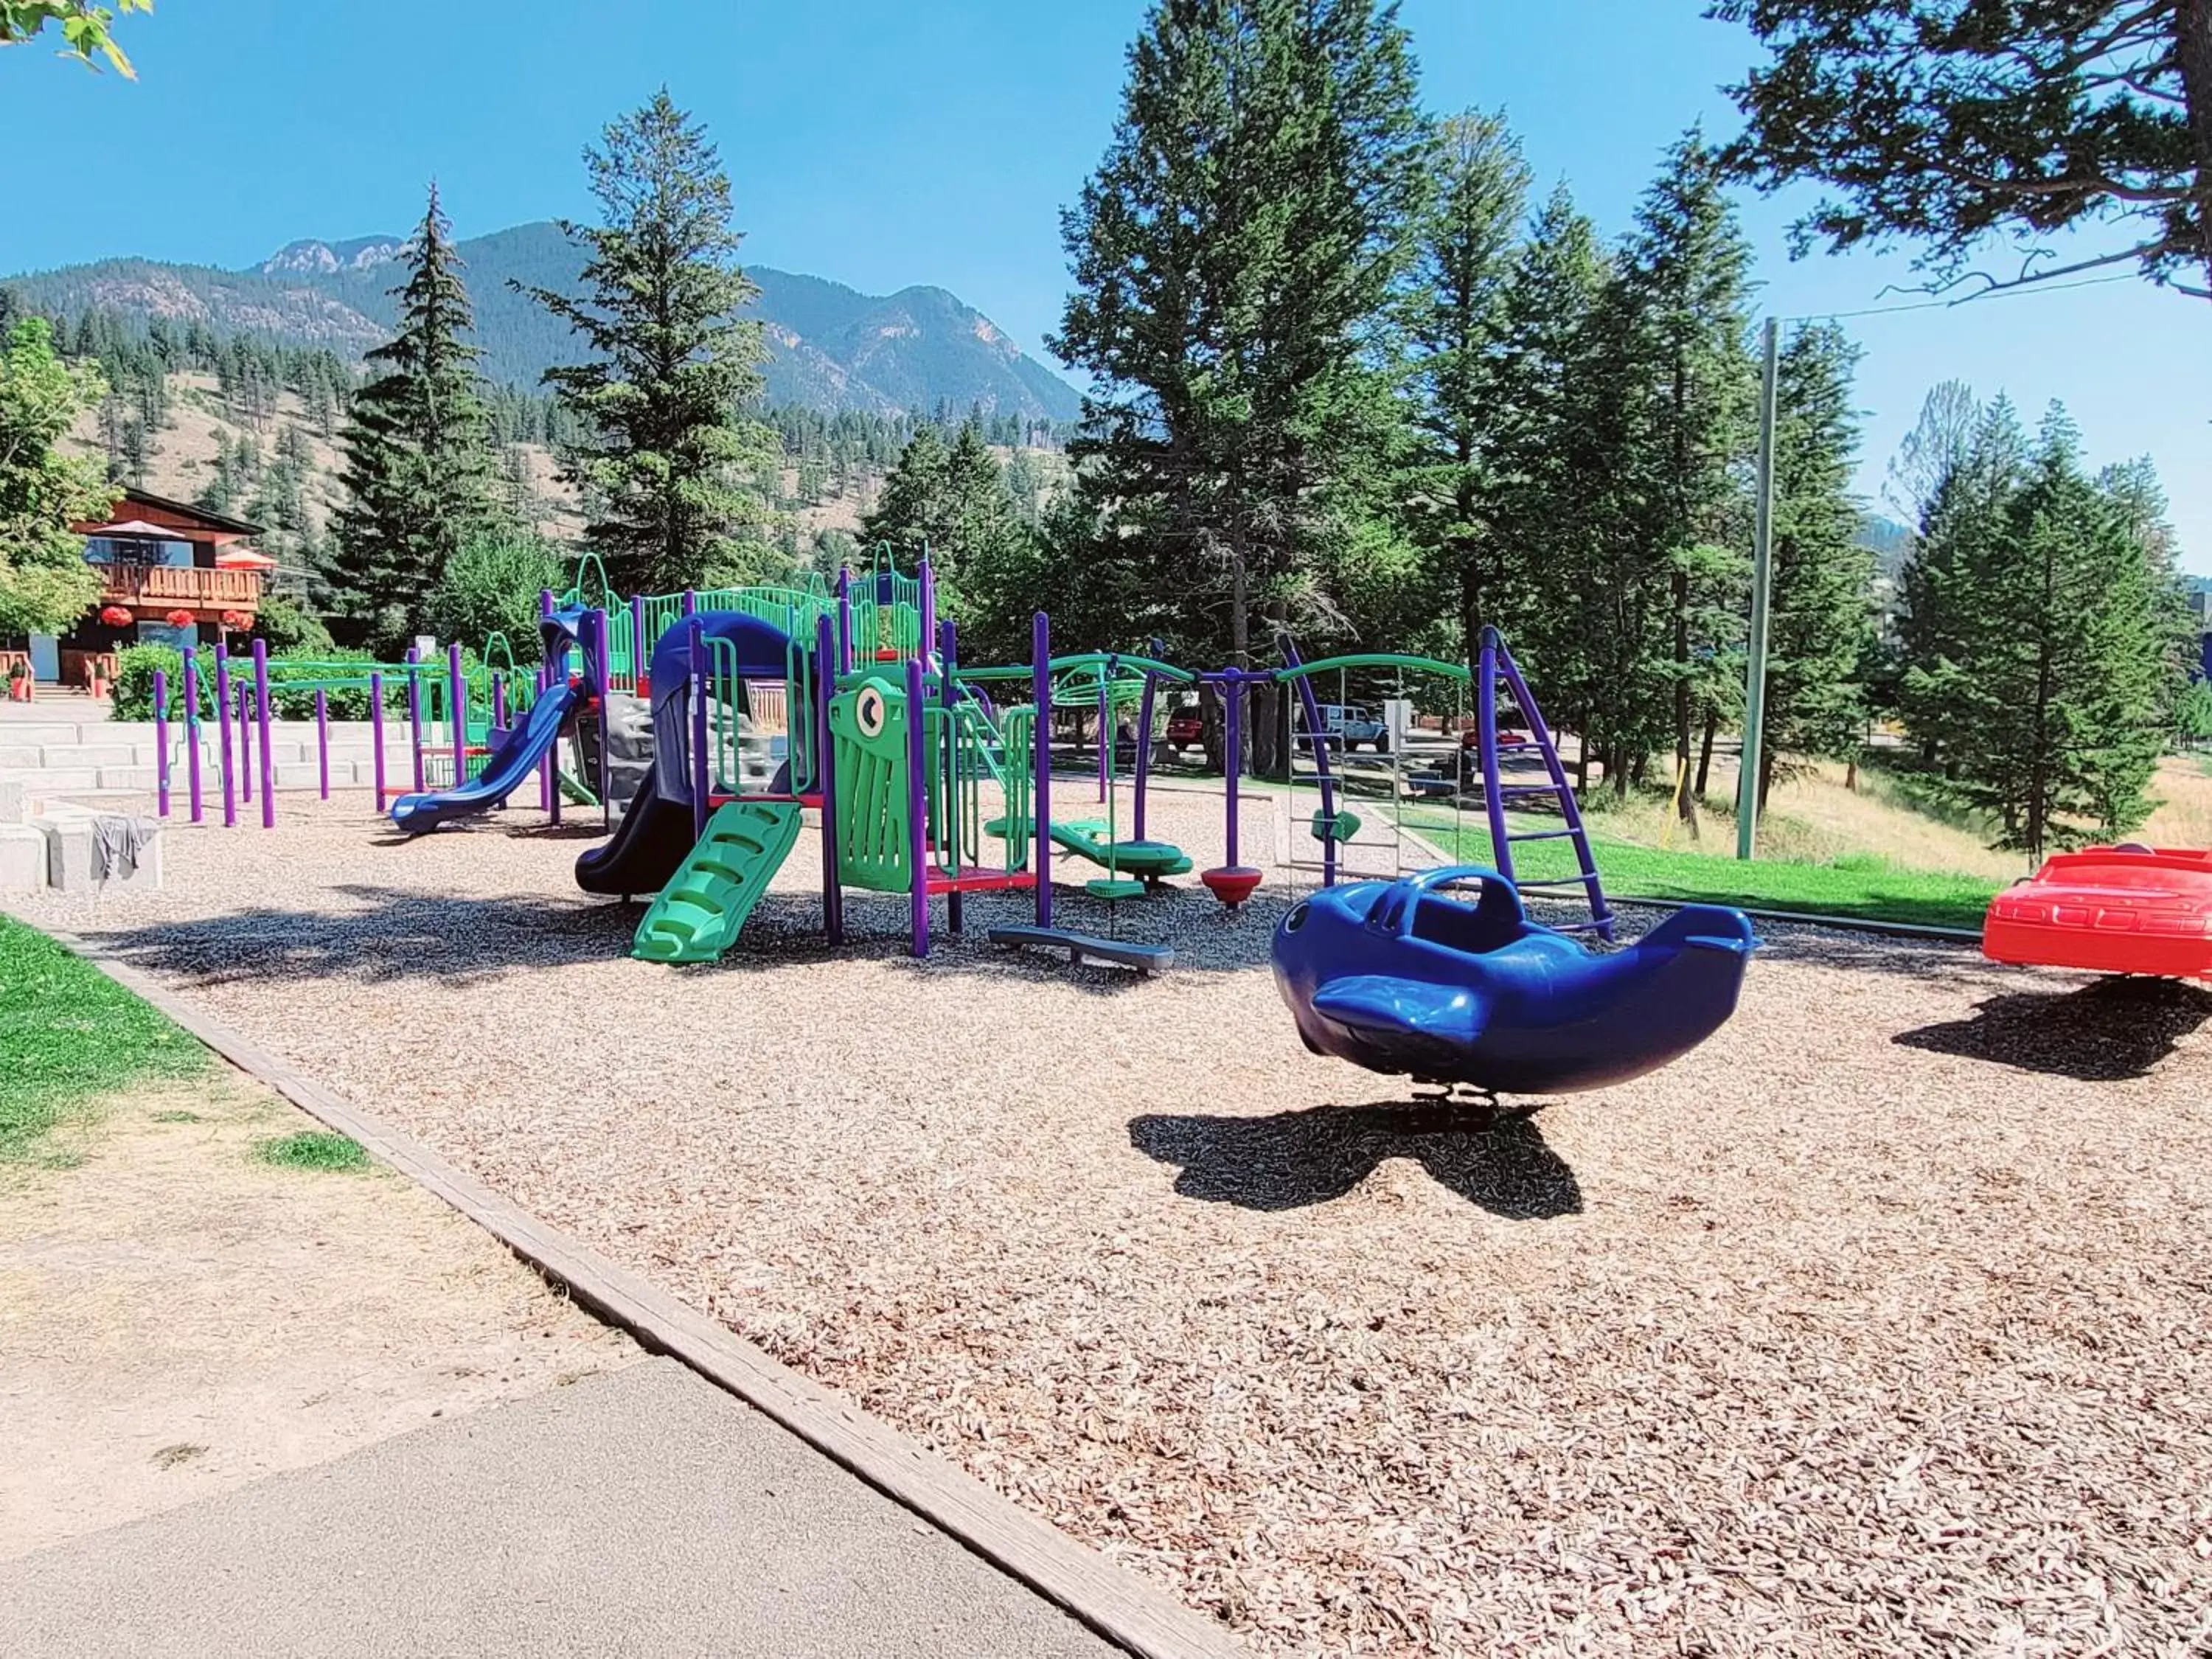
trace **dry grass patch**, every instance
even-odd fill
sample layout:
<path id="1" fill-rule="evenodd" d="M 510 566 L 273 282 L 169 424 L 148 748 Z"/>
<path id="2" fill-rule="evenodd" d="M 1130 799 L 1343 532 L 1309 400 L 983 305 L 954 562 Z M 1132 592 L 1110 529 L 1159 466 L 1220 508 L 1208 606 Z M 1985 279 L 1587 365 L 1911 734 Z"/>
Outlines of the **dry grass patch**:
<path id="1" fill-rule="evenodd" d="M 318 1134 L 298 1111 L 234 1073 L 214 1066 L 196 1082 L 148 1085 L 108 1097 L 72 1136 L 70 1165 L 0 1165 L 0 1559 L 343 1453 L 425 1423 L 630 1362 L 635 1347 L 570 1306 L 476 1227 L 400 1177 L 376 1168 L 341 1181 L 305 1178 L 253 1156 L 270 1139 Z"/>

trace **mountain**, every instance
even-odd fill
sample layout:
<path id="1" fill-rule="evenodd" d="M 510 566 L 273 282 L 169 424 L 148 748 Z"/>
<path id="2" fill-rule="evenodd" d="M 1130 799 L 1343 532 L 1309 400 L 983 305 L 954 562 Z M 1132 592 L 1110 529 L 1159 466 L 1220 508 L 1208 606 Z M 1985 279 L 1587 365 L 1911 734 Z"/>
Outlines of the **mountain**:
<path id="1" fill-rule="evenodd" d="M 1878 576 L 1893 580 L 1898 577 L 1912 549 L 1915 539 L 1914 532 L 1905 526 L 1879 514 L 1866 514 L 1862 520 L 1856 544 L 1875 553 Z"/>
<path id="2" fill-rule="evenodd" d="M 872 296 L 822 277 L 748 266 L 762 294 L 752 312 L 763 324 L 769 357 L 765 369 L 770 401 L 831 410 L 885 413 L 945 406 L 1051 421 L 1072 421 L 1080 411 L 1080 396 L 1064 380 L 1018 349 L 986 317 L 941 288 L 915 287 Z M 398 309 L 391 293 L 405 239 L 385 234 L 335 241 L 309 239 L 291 242 L 251 270 L 234 271 L 136 258 L 117 258 L 4 279 L 31 308 L 70 314 L 93 307 L 206 325 L 219 333 L 249 332 L 356 356 L 389 336 Z M 555 225 L 541 221 L 459 242 L 473 301 L 484 370 L 491 378 L 534 388 L 544 368 L 578 359 L 578 345 L 566 327 L 511 284 L 574 291 L 582 259 Z"/>

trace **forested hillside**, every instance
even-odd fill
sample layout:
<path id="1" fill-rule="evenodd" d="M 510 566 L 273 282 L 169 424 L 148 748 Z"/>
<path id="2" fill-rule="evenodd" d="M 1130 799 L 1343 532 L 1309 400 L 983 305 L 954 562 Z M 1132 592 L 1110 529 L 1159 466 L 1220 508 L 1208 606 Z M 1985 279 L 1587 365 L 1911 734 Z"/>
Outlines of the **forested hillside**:
<path id="1" fill-rule="evenodd" d="M 818 277 L 750 266 L 762 295 L 750 313 L 763 323 L 769 353 L 765 370 L 770 402 L 890 415 L 916 409 L 957 417 L 972 407 L 1037 424 L 1070 421 L 1080 412 L 1075 389 L 1014 346 L 988 319 L 941 288 L 915 287 L 878 297 Z M 53 315 L 104 309 L 141 320 L 203 326 L 218 338 L 245 333 L 289 348 L 322 348 L 352 361 L 390 335 L 398 313 L 391 290 L 404 238 L 374 236 L 334 243 L 305 240 L 290 244 L 249 272 L 129 257 L 2 279 L 23 308 Z M 511 283 L 567 291 L 575 287 L 580 258 L 553 224 L 537 222 L 457 243 L 473 299 L 483 370 L 491 381 L 535 388 L 545 368 L 577 360 L 578 347 L 566 326 Z"/>
<path id="2" fill-rule="evenodd" d="M 319 602 L 333 512 L 342 502 L 338 440 L 359 378 L 356 366 L 333 348 L 284 346 L 264 337 L 218 337 L 208 325 L 97 311 L 58 318 L 60 343 L 69 355 L 100 364 L 110 394 L 76 421 L 70 447 L 99 458 L 116 481 L 246 518 L 268 528 L 258 544 L 280 561 L 279 584 Z M 781 441 L 782 454 L 757 483 L 775 508 L 783 551 L 801 561 L 858 558 L 860 525 L 921 416 L 778 405 L 763 414 Z M 493 386 L 486 396 L 504 503 L 518 525 L 561 544 L 580 539 L 585 524 L 574 489 L 559 479 L 556 451 L 568 435 L 568 420 L 553 400 L 510 386 Z M 990 443 L 1041 491 L 1062 467 L 1059 456 L 1023 447 L 1035 429 L 1018 416 L 980 419 Z"/>

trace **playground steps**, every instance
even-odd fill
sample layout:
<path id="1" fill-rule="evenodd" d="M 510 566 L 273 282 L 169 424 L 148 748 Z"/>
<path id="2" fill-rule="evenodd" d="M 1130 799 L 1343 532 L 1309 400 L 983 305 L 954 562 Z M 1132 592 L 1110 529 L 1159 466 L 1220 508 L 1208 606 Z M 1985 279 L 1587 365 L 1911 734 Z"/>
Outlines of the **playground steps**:
<path id="1" fill-rule="evenodd" d="M 1583 899 L 1589 911 L 1589 920 L 1562 926 L 1559 931 L 1589 933 L 1610 941 L 1614 926 L 1577 803 L 1553 736 L 1498 630 L 1487 627 L 1482 633 L 1476 682 L 1486 811 L 1498 870 L 1524 892 Z M 1561 839 L 1572 842 L 1578 872 L 1570 878 L 1522 882 L 1516 878 L 1513 850 L 1516 845 Z M 1506 815 L 1508 799 L 1525 800 L 1534 796 L 1555 799 L 1562 828 L 1513 832 Z M 1544 784 L 1503 784 L 1498 757 L 1508 752 L 1535 754 L 1546 771 Z M 1519 714 L 1528 736 L 1509 743 L 1498 741 L 1499 695 L 1502 690 Z"/>
<path id="2" fill-rule="evenodd" d="M 705 833 L 640 922 L 631 953 L 641 959 L 675 963 L 714 961 L 734 943 L 755 905 L 795 842 L 803 823 L 803 811 L 796 804 L 744 802 L 726 804 L 713 813 Z"/>

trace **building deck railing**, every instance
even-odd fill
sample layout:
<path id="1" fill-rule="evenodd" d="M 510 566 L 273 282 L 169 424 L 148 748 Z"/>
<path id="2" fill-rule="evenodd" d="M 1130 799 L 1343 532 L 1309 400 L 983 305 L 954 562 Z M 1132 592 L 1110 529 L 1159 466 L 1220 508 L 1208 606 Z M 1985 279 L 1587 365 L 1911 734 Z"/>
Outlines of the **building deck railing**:
<path id="1" fill-rule="evenodd" d="M 104 602 L 127 604 L 179 603 L 188 605 L 255 609 L 262 598 L 263 575 L 259 571 L 161 565 L 118 563 L 101 566 Z"/>

